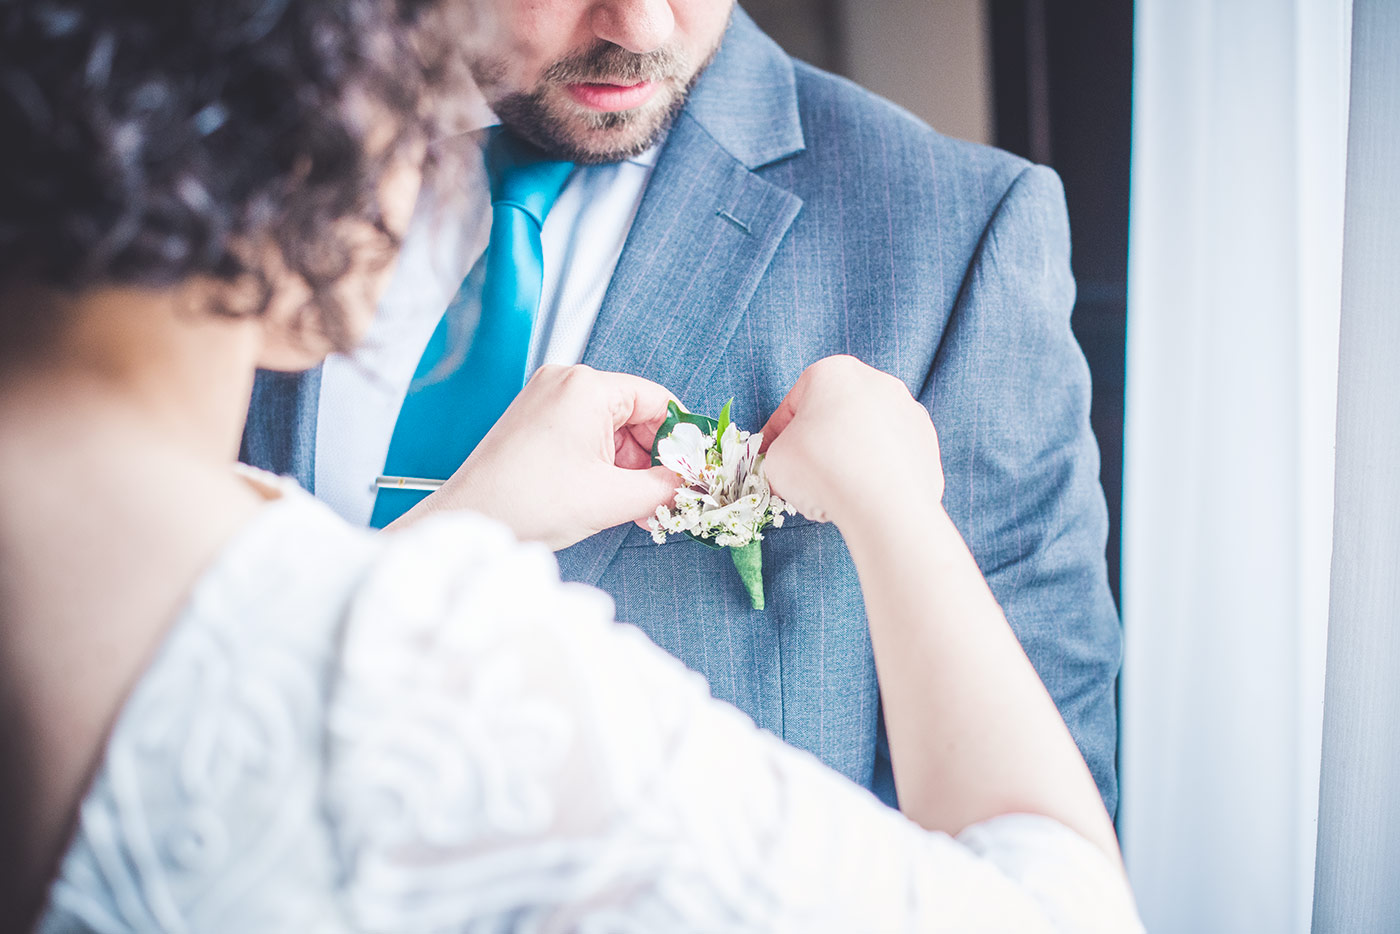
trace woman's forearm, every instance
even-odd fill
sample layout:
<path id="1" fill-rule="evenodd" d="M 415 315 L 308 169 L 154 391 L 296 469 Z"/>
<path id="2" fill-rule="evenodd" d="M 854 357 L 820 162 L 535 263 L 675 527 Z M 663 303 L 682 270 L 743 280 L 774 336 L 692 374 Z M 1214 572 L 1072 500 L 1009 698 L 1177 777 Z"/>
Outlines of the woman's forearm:
<path id="1" fill-rule="evenodd" d="M 975 822 L 1013 812 L 1040 814 L 1060 821 L 1119 860 L 1117 840 L 1093 779 L 1054 704 L 1011 629 L 956 528 L 937 501 L 870 510 L 842 529 L 859 573 L 867 608 L 895 779 L 902 810 L 922 826 L 955 834 Z"/>

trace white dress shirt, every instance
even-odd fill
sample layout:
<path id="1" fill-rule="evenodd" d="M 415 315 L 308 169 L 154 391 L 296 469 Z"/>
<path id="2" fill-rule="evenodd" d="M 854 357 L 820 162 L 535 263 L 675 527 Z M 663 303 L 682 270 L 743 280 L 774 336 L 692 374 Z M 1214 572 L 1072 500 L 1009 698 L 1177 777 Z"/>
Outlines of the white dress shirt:
<path id="1" fill-rule="evenodd" d="M 484 191 L 459 208 L 442 210 L 433 191 L 425 189 L 396 267 L 365 340 L 353 354 L 329 357 L 323 368 L 319 401 L 315 458 L 315 493 L 343 518 L 358 525 L 368 524 L 375 498 L 374 478 L 382 473 L 395 422 L 425 346 L 466 275 L 483 254 L 489 234 L 490 213 Z M 529 373 L 545 364 L 579 363 L 656 161 L 660 143 L 644 154 L 622 162 L 576 168 L 547 216 L 542 230 L 543 278 L 541 298 L 528 359 Z"/>

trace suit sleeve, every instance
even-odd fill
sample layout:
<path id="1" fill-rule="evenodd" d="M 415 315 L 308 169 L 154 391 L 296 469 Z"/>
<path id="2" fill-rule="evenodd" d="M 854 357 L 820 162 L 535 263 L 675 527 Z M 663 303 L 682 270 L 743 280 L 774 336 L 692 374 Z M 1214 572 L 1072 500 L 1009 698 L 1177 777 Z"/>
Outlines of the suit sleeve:
<path id="1" fill-rule="evenodd" d="M 945 507 L 963 534 L 1013 628 L 1056 703 L 1093 774 L 1110 814 L 1116 809 L 1116 680 L 1121 660 L 1121 626 L 1108 584 L 1105 551 L 1108 521 L 1099 475 L 1099 451 L 1090 427 L 1090 373 L 1069 324 L 1074 298 L 1067 213 L 1059 177 L 1047 167 L 1031 166 L 1012 182 L 988 223 L 970 265 L 921 396 L 939 430 L 946 480 Z"/>

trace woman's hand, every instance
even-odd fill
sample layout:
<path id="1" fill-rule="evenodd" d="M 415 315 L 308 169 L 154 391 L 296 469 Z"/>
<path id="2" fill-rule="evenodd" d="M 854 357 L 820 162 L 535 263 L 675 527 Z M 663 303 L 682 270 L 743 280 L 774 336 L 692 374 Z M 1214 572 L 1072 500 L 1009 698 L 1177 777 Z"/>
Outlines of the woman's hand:
<path id="1" fill-rule="evenodd" d="M 810 519 L 835 522 L 845 533 L 849 525 L 909 513 L 912 507 L 940 507 L 944 483 L 937 435 L 928 414 L 900 380 L 872 368 L 851 356 L 832 356 L 809 366 L 764 427 L 765 470 L 774 491 Z"/>
<path id="2" fill-rule="evenodd" d="M 831 357 L 808 367 L 763 431 L 770 444 L 764 464 L 774 491 L 812 518 L 829 518 L 839 526 L 859 575 L 866 607 L 900 809 L 924 827 L 956 834 L 972 824 L 1006 813 L 1023 812 L 1051 816 L 1097 845 L 1115 862 L 1119 857 L 1116 839 L 1094 781 L 1054 704 L 1005 619 L 966 545 L 942 508 L 943 479 L 936 433 L 927 414 L 902 383 L 849 357 Z"/>
<path id="3" fill-rule="evenodd" d="M 459 470 L 439 490 L 422 501 L 390 527 L 418 520 L 430 513 L 448 510 L 469 510 L 495 518 L 510 526 L 519 539 L 544 542 L 557 551 L 607 528 L 653 514 L 658 506 L 672 501 L 677 477 L 665 468 L 651 466 L 651 447 L 673 395 L 661 386 L 636 376 L 598 371 L 581 365 L 541 367 Z"/>

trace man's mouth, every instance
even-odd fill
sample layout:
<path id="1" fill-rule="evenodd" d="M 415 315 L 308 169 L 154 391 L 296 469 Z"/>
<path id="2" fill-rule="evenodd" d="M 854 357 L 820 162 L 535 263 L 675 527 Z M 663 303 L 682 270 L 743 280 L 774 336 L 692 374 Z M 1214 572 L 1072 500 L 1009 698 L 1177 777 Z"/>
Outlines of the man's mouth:
<path id="1" fill-rule="evenodd" d="M 652 80 L 627 85 L 608 83 L 573 83 L 565 85 L 566 91 L 575 102 L 587 108 L 601 112 L 611 112 L 628 110 L 638 107 L 650 99 L 660 85 Z"/>

